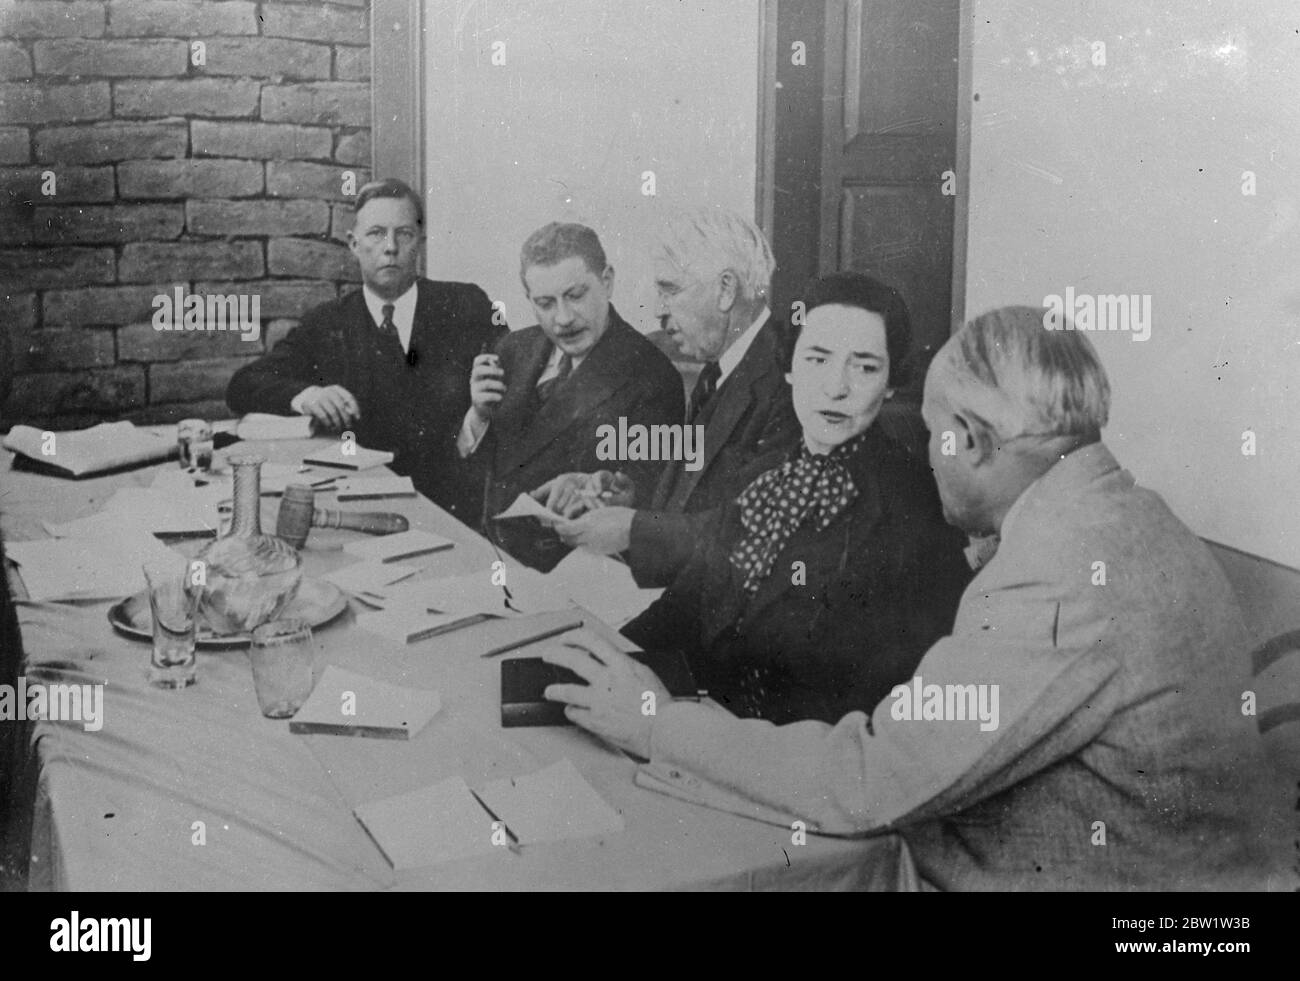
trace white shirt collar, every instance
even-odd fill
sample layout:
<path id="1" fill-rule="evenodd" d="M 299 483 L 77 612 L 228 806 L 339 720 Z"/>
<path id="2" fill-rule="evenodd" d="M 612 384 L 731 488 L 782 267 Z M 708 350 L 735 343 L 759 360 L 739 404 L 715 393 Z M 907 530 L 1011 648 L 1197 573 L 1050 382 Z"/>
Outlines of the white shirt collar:
<path id="1" fill-rule="evenodd" d="M 417 284 L 413 283 L 404 293 L 394 300 L 386 300 L 370 289 L 369 285 L 363 285 L 363 293 L 367 308 L 376 327 L 383 323 L 383 306 L 391 302 L 394 307 L 393 318 L 403 350 L 409 352 L 410 342 L 418 293 Z"/>
<path id="2" fill-rule="evenodd" d="M 764 307 L 763 311 L 757 318 L 718 359 L 720 374 L 716 384 L 719 388 L 738 365 L 748 350 L 762 326 L 769 320 L 771 313 L 770 308 Z"/>

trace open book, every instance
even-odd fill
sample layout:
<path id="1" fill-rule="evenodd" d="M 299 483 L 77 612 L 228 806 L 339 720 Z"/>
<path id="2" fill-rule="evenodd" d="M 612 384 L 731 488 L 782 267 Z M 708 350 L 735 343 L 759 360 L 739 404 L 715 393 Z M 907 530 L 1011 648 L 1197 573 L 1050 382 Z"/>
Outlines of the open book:
<path id="1" fill-rule="evenodd" d="M 176 440 L 137 428 L 130 422 L 122 421 L 97 425 L 86 430 L 50 433 L 30 426 L 15 425 L 3 441 L 3 446 L 28 460 L 37 469 L 76 478 L 135 465 L 140 465 L 165 459 L 177 453 Z"/>

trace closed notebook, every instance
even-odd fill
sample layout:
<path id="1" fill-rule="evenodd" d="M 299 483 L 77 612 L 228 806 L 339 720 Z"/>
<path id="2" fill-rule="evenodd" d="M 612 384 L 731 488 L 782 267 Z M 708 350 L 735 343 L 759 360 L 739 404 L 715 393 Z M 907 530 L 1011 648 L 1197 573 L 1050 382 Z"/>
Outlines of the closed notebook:
<path id="1" fill-rule="evenodd" d="M 311 453 L 302 460 L 304 464 L 323 466 L 359 471 L 391 463 L 395 457 L 392 452 L 365 448 L 350 442 L 339 442 Z"/>
<path id="2" fill-rule="evenodd" d="M 565 704 L 545 699 L 544 692 L 548 686 L 554 684 L 585 684 L 582 678 L 568 669 L 534 657 L 513 659 L 502 662 L 501 679 L 501 721 L 503 727 L 546 726 L 562 726 L 571 724 L 564 714 Z M 674 698 L 698 699 L 702 695 L 685 653 L 679 650 L 629 652 L 629 656 L 643 663 L 655 673 Z"/>
<path id="3" fill-rule="evenodd" d="M 440 709 L 440 697 L 436 691 L 397 686 L 330 665 L 326 667 L 310 695 L 289 723 L 289 732 L 299 734 L 325 734 L 400 739 L 410 739 L 420 731 Z"/>

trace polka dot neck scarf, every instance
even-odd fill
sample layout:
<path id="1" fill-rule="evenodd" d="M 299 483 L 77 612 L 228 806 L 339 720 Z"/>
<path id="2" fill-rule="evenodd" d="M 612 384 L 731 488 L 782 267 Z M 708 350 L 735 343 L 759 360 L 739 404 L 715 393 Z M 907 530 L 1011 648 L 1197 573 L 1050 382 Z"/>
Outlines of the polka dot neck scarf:
<path id="1" fill-rule="evenodd" d="M 863 443 L 860 437 L 833 449 L 829 455 L 814 455 L 803 445 L 796 457 L 782 465 L 759 476 L 737 498 L 745 533 L 730 555 L 731 564 L 744 575 L 743 588 L 752 597 L 770 573 L 774 563 L 797 529 L 808 521 L 816 531 L 824 530 L 859 494 L 844 461 Z"/>

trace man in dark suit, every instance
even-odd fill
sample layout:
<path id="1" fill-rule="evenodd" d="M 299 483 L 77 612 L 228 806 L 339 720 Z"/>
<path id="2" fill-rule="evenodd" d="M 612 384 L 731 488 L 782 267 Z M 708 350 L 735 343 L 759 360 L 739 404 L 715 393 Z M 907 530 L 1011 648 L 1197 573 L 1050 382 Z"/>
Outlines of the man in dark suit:
<path id="1" fill-rule="evenodd" d="M 476 357 L 470 382 L 471 400 L 457 442 L 467 472 L 485 485 L 484 530 L 518 559 L 545 571 L 569 551 L 549 529 L 539 535 L 535 519 L 492 521 L 520 495 L 566 471 L 598 469 L 609 447 L 600 431 L 682 424 L 682 390 L 680 377 L 667 357 L 620 317 L 609 301 L 615 277 L 595 232 L 583 225 L 552 223 L 531 234 L 521 251 L 521 280 L 540 323 L 504 337 L 495 353 Z M 640 487 L 654 487 L 664 464 L 661 460 L 628 460 L 619 465 Z"/>
<path id="2" fill-rule="evenodd" d="M 423 210 L 419 196 L 403 182 L 390 179 L 364 185 L 356 198 L 354 229 L 348 233 L 349 247 L 359 262 L 364 287 L 343 299 L 318 306 L 266 356 L 236 372 L 229 384 L 226 400 L 233 411 L 310 415 L 320 430 L 353 432 L 359 445 L 394 452 L 393 470 L 411 476 L 417 488 L 434 502 L 471 523 L 477 520 L 481 488 L 461 484 L 454 440 L 469 400 L 468 376 L 473 358 L 506 331 L 483 290 L 474 284 L 432 281 L 416 276 L 421 247 Z"/>
<path id="3" fill-rule="evenodd" d="M 654 257 L 660 317 L 682 353 L 705 363 L 690 400 L 688 424 L 704 425 L 704 457 L 701 469 L 691 471 L 680 461 L 669 466 L 647 499 L 642 484 L 636 483 L 637 511 L 630 508 L 632 482 L 612 473 L 569 474 L 535 492 L 550 508 L 577 520 L 564 522 L 556 529 L 566 542 L 606 554 L 624 552 L 637 582 L 644 587 L 668 585 L 686 563 L 716 509 L 730 503 L 757 475 L 780 464 L 799 438 L 800 429 L 785 380 L 792 338 L 767 307 L 767 293 L 775 262 L 763 233 L 750 221 L 732 212 L 711 208 L 679 216 L 668 225 Z"/>

